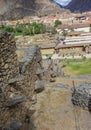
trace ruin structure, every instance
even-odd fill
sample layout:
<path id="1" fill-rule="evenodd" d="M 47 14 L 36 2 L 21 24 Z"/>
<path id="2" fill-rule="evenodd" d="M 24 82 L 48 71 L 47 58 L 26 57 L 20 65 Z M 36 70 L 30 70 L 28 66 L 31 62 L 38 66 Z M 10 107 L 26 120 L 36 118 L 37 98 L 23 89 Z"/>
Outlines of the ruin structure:
<path id="1" fill-rule="evenodd" d="M 90 111 L 91 113 L 91 83 L 85 82 L 81 82 L 79 85 L 73 88 L 72 99 L 72 101 L 73 105 L 81 107 Z"/>
<path id="2" fill-rule="evenodd" d="M 37 80 L 37 76 L 36 72 L 40 69 L 41 71 L 42 67 L 42 60 L 40 50 L 38 47 L 24 48 L 17 48 L 17 52 L 18 56 L 17 58 L 16 51 L 16 44 L 15 39 L 13 35 L 6 32 L 0 32 L 0 128 L 3 129 L 13 130 L 16 129 L 21 129 L 23 130 L 23 125 L 29 122 L 30 121 L 31 109 L 30 110 L 32 98 L 35 90 L 35 81 Z M 21 52 L 23 52 L 23 54 L 21 57 Z"/>

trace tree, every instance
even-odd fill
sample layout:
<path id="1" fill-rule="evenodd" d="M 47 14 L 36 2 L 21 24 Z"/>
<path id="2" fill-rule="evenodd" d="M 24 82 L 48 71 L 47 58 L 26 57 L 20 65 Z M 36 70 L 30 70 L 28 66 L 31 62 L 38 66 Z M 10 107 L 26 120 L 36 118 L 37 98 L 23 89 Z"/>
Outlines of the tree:
<path id="1" fill-rule="evenodd" d="M 57 27 L 63 23 L 59 20 L 56 20 L 54 24 L 54 27 Z"/>
<path id="2" fill-rule="evenodd" d="M 65 30 L 63 30 L 62 34 L 65 38 L 67 36 L 68 32 Z"/>
<path id="3" fill-rule="evenodd" d="M 0 26 L 0 30 L 4 30 L 8 32 L 14 33 L 16 35 L 21 35 L 25 36 L 26 35 L 30 35 L 44 33 L 46 32 L 46 27 L 43 23 L 39 23 L 33 22 L 35 23 L 27 23 L 21 24 L 17 23 L 16 26 L 10 26 L 4 25 Z"/>
<path id="4" fill-rule="evenodd" d="M 11 33 L 14 32 L 14 28 L 11 26 L 5 26 L 4 30 Z"/>

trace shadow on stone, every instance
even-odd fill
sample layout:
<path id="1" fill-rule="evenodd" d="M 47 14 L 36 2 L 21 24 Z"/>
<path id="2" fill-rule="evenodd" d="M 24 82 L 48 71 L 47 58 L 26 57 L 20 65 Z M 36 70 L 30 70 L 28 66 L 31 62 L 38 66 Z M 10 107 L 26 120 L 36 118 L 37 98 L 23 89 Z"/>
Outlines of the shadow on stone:
<path id="1" fill-rule="evenodd" d="M 91 98 L 90 98 L 88 104 L 88 108 L 91 115 Z"/>

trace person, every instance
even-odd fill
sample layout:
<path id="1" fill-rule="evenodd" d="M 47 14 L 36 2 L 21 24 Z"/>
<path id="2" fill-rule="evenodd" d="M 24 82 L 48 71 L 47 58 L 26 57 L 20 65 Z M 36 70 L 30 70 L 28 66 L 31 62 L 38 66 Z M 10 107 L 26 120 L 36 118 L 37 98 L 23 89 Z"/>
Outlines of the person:
<path id="1" fill-rule="evenodd" d="M 66 42 L 63 41 L 63 45 L 66 45 Z"/>

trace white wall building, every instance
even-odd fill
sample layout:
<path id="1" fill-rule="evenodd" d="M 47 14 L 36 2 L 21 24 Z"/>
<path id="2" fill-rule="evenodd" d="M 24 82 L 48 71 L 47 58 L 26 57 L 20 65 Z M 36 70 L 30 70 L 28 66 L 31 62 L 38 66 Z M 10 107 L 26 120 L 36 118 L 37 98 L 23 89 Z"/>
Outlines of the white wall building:
<path id="1" fill-rule="evenodd" d="M 75 31 L 81 31 L 86 32 L 90 32 L 90 27 L 83 27 L 81 28 L 77 28 L 73 30 Z"/>

